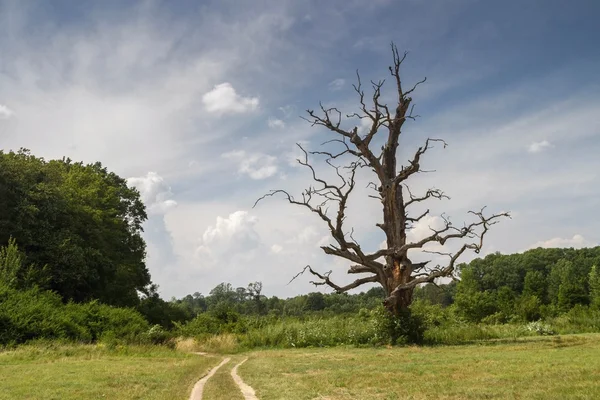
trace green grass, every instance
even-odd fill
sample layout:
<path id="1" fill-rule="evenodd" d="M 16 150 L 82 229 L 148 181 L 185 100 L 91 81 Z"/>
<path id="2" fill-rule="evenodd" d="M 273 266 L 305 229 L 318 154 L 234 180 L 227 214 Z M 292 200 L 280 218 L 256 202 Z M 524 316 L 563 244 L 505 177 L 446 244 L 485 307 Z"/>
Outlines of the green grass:
<path id="1" fill-rule="evenodd" d="M 249 354 L 250 359 L 240 367 L 240 374 L 247 383 L 253 386 L 261 400 L 278 399 L 294 400 L 299 399 L 434 399 L 599 399 L 600 393 L 600 334 L 556 337 L 539 337 L 475 345 L 428 347 L 384 348 L 369 349 L 341 348 L 255 351 Z"/>
<path id="2" fill-rule="evenodd" d="M 204 399 L 213 400 L 243 400 L 244 398 L 240 390 L 233 380 L 231 375 L 231 371 L 235 365 L 236 365 L 244 358 L 237 356 L 239 357 L 232 357 L 228 363 L 222 366 L 212 378 L 208 380 L 204 389 L 204 394 L 203 392 Z"/>
<path id="3" fill-rule="evenodd" d="M 39 399 L 50 400 L 121 399 L 125 400 L 134 399 L 154 400 L 165 399 L 187 399 L 195 382 L 218 362 L 217 358 L 196 356 L 159 347 L 118 347 L 112 350 L 102 346 L 82 345 L 32 345 L 20 347 L 15 350 L 0 352 L 0 399 Z"/>
<path id="4" fill-rule="evenodd" d="M 600 334 L 575 335 L 505 339 L 458 346 L 371 348 L 348 347 L 264 350 L 234 355 L 208 382 L 204 389 L 205 400 L 243 399 L 230 374 L 232 368 L 244 358 L 249 358 L 237 371 L 248 385 L 253 386 L 260 400 L 281 399 L 289 400 L 312 399 L 344 400 L 352 399 L 600 399 Z M 38 344 L 20 347 L 15 350 L 0 352 L 0 399 L 81 399 L 187 399 L 195 382 L 221 361 L 222 356 L 204 357 L 160 347 L 118 347 L 111 349 L 104 346 L 80 345 Z"/>

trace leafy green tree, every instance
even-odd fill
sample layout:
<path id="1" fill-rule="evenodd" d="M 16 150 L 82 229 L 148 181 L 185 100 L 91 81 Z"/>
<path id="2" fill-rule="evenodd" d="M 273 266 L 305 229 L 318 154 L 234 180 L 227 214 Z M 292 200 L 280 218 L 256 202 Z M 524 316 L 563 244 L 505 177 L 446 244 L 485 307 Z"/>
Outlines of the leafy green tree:
<path id="1" fill-rule="evenodd" d="M 516 295 L 514 291 L 508 286 L 501 286 L 496 293 L 495 299 L 496 303 L 496 307 L 501 314 L 504 321 L 508 321 L 514 313 L 515 309 L 515 305 Z"/>
<path id="2" fill-rule="evenodd" d="M 49 278 L 46 267 L 40 269 L 32 265 L 25 267 L 22 254 L 19 250 L 15 238 L 9 238 L 8 245 L 0 247 L 0 283 L 8 287 L 18 289 L 30 288 L 36 286 L 43 289 L 47 285 Z"/>
<path id="3" fill-rule="evenodd" d="M 174 323 L 179 323 L 193 319 L 192 313 L 185 307 L 173 302 L 167 302 L 161 299 L 157 291 L 157 285 L 151 285 L 148 295 L 141 299 L 140 303 L 137 309 L 150 324 L 154 325 L 158 324 L 164 328 L 169 329 L 173 328 Z"/>
<path id="4" fill-rule="evenodd" d="M 438 285 L 430 283 L 423 286 L 415 288 L 414 296 L 415 300 L 423 300 L 427 301 L 432 304 L 439 304 L 443 306 L 448 306 L 453 303 L 454 292 L 456 287 L 456 283 L 457 282 L 453 281 L 449 284 L 443 285 Z"/>
<path id="5" fill-rule="evenodd" d="M 473 269 L 464 266 L 461 270 L 461 280 L 457 285 L 455 297 L 455 302 L 457 313 L 468 321 L 475 322 L 479 322 L 486 317 L 495 313 L 498 311 L 495 299 L 491 291 L 486 291 L 482 290 L 476 273 Z"/>
<path id="6" fill-rule="evenodd" d="M 18 274 L 22 266 L 21 256 L 18 251 L 18 248 L 14 239 L 10 238 L 7 246 L 0 247 L 0 283 L 12 288 L 16 288 L 18 283 Z"/>
<path id="7" fill-rule="evenodd" d="M 522 295 L 516 300 L 515 305 L 515 309 L 514 313 L 520 320 L 525 321 L 538 321 L 541 317 L 541 302 L 539 298 L 535 295 Z"/>
<path id="8" fill-rule="evenodd" d="M 306 306 L 307 310 L 314 311 L 320 311 L 324 309 L 326 305 L 325 302 L 324 295 L 320 292 L 312 292 L 307 295 L 306 304 Z"/>
<path id="9" fill-rule="evenodd" d="M 586 277 L 577 266 L 577 265 L 570 261 L 562 260 L 554 267 L 553 272 L 556 270 L 553 281 L 553 290 L 556 290 L 556 282 L 559 278 L 558 290 L 556 293 L 556 304 L 559 310 L 565 312 L 577 304 L 586 304 L 588 300 L 588 296 L 586 290 Z"/>
<path id="10" fill-rule="evenodd" d="M 526 273 L 524 280 L 524 285 L 522 294 L 525 296 L 535 296 L 539 299 L 544 299 L 546 296 L 546 289 L 547 285 L 545 276 L 541 271 L 535 270 L 531 270 Z"/>
<path id="11" fill-rule="evenodd" d="M 247 298 L 251 301 L 250 307 L 252 312 L 259 314 L 263 314 L 267 311 L 267 306 L 265 302 L 266 297 L 262 295 L 262 282 L 255 282 L 249 283 L 246 290 Z"/>
<path id="12" fill-rule="evenodd" d="M 589 291 L 590 305 L 596 308 L 600 308 L 600 272 L 597 266 L 593 265 L 591 269 L 588 277 Z"/>
<path id="13" fill-rule="evenodd" d="M 145 244 L 141 236 L 142 224 L 147 218 L 145 210 L 138 191 L 129 187 L 124 179 L 108 171 L 99 163 L 85 165 L 67 159 L 47 161 L 32 155 L 25 148 L 17 152 L 0 153 L 0 208 L 3 212 L 0 216 L 0 244 L 6 244 L 12 236 L 26 255 L 25 264 L 38 266 L 33 268 L 41 269 L 46 265 L 50 279 L 47 287 L 61 295 L 64 300 L 73 300 L 79 302 L 96 299 L 108 304 L 123 306 L 136 306 L 139 302 L 138 292 L 147 292 L 150 276 L 144 262 L 145 254 Z"/>

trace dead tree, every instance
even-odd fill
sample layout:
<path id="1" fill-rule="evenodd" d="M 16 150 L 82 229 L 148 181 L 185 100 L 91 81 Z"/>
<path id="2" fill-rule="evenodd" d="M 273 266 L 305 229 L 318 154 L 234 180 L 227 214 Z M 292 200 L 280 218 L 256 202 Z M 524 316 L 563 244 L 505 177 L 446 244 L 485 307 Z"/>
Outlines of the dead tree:
<path id="1" fill-rule="evenodd" d="M 319 280 L 311 282 L 316 285 L 326 285 L 341 293 L 368 283 L 378 283 L 383 287 L 386 297 L 383 303 L 389 311 L 397 315 L 410 306 L 414 288 L 418 285 L 454 275 L 458 259 L 468 250 L 480 253 L 486 233 L 501 218 L 511 216 L 506 212 L 485 216 L 484 211 L 485 207 L 478 211 L 469 211 L 474 220 L 459 227 L 453 225 L 448 218 L 442 216 L 445 225 L 438 229 L 430 228 L 431 234 L 416 242 L 407 242 L 407 232 L 418 222 L 429 214 L 429 209 L 417 215 L 411 214 L 411 207 L 432 199 L 443 199 L 448 198 L 441 190 L 433 188 L 420 195 L 412 195 L 407 182 L 421 171 L 422 158 L 434 143 L 446 145 L 442 139 L 429 138 L 416 151 L 406 166 L 397 167 L 398 147 L 403 125 L 408 119 L 414 119 L 411 94 L 425 79 L 406 90 L 402 85 L 400 69 L 407 54 L 400 55 L 396 47 L 392 42 L 393 65 L 389 67 L 397 93 L 397 104 L 393 107 L 383 102 L 381 96 L 384 81 L 372 82 L 373 93 L 367 104 L 358 71 L 358 82 L 354 87 L 360 103 L 359 112 L 345 116 L 368 121 L 368 131 L 360 133 L 358 126 L 348 130 L 342 128 L 342 113 L 336 108 L 327 108 L 320 104 L 320 113 L 307 109 L 308 117 L 304 118 L 314 126 L 322 126 L 335 134 L 336 138 L 322 144 L 338 146 L 336 151 L 307 151 L 298 144 L 304 156 L 297 161 L 311 172 L 314 183 L 303 191 L 301 199 L 296 199 L 285 190 L 274 190 L 257 200 L 255 204 L 267 197 L 282 193 L 289 203 L 305 207 L 317 215 L 327 226 L 336 245 L 322 246 L 324 253 L 349 260 L 352 264 L 347 273 L 367 275 L 345 286 L 338 285 L 330 279 L 331 272 L 321 273 L 308 266 L 298 275 L 307 270 Z M 371 253 L 365 252 L 352 236 L 352 232 L 344 232 L 348 199 L 356 185 L 356 175 L 358 168 L 370 168 L 377 180 L 368 184 L 375 192 L 374 196 L 382 202 L 383 221 L 376 224 L 386 235 L 386 247 Z M 439 253 L 448 257 L 448 263 L 429 267 L 428 262 L 413 263 L 408 254 L 409 250 L 418 249 L 423 250 L 426 245 L 436 243 L 443 245 L 453 241 L 460 241 L 454 253 Z M 309 160 L 309 156 L 326 156 L 326 163 L 337 174 L 338 184 L 319 177 Z M 388 137 L 380 139 L 385 141 L 380 151 L 375 151 L 374 140 L 381 131 Z M 337 211 L 329 213 L 329 205 L 335 205 Z M 336 164 L 343 160 L 350 160 L 340 165 Z"/>

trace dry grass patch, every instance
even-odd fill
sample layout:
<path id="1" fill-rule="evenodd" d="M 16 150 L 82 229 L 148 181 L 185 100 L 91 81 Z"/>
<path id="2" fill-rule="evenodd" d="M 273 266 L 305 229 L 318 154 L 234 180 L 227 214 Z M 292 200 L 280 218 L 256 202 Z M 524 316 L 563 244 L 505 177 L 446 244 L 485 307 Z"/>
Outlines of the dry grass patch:
<path id="1" fill-rule="evenodd" d="M 234 334 L 222 334 L 220 335 L 214 335 L 208 336 L 203 339 L 196 340 L 198 351 L 213 353 L 227 354 L 231 354 L 239 351 L 239 344 L 237 339 Z"/>

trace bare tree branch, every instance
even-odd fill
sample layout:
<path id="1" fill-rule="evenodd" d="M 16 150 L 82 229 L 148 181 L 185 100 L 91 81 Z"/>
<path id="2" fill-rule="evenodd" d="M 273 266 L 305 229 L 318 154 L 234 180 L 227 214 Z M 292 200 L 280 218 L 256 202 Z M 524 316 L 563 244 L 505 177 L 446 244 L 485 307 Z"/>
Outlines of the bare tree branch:
<path id="1" fill-rule="evenodd" d="M 322 274 L 314 271 L 308 264 L 303 270 L 292 279 L 293 280 L 304 273 L 307 270 L 312 274 L 320 279 L 320 281 L 311 281 L 310 283 L 316 286 L 326 285 L 334 289 L 338 293 L 343 293 L 367 283 L 373 283 L 378 282 L 378 277 L 375 275 L 368 277 L 358 279 L 353 282 L 349 284 L 344 286 L 340 286 L 331 281 L 329 277 L 332 271 Z"/>
<path id="2" fill-rule="evenodd" d="M 406 181 L 416 174 L 426 172 L 421 166 L 424 154 L 438 143 L 447 146 L 444 140 L 430 137 L 414 152 L 407 165 L 398 167 L 397 156 L 403 126 L 406 121 L 417 118 L 411 96 L 426 79 L 419 81 L 404 92 L 401 76 L 401 66 L 408 54 L 400 54 L 393 42 L 391 46 L 393 63 L 389 70 L 395 84 L 395 104 L 389 106 L 382 101 L 385 80 L 370 80 L 372 93 L 365 95 L 360 74 L 356 71 L 357 81 L 353 87 L 359 102 L 357 113 L 344 114 L 346 118 L 366 122 L 366 132 L 360 131 L 358 125 L 349 130 L 342 126 L 342 113 L 337 107 L 326 107 L 319 102 L 320 111 L 307 110 L 308 117 L 302 117 L 313 126 L 322 126 L 335 136 L 322 144 L 326 148 L 309 152 L 299 145 L 303 155 L 297 162 L 311 172 L 312 182 L 297 200 L 284 190 L 273 190 L 257 200 L 254 206 L 267 197 L 282 194 L 289 203 L 302 206 L 314 213 L 325 223 L 335 244 L 320 247 L 325 253 L 350 261 L 353 265 L 346 271 L 350 274 L 370 274 L 345 286 L 338 285 L 331 281 L 329 272 L 322 274 L 306 266 L 292 281 L 308 270 L 317 280 L 312 284 L 329 286 L 339 293 L 373 282 L 381 284 L 387 297 L 384 303 L 390 312 L 397 313 L 411 304 L 413 288 L 422 283 L 432 282 L 441 277 L 453 277 L 458 259 L 468 250 L 480 253 L 487 231 L 502 218 L 510 217 L 509 213 L 484 215 L 484 209 L 469 212 L 476 220 L 461 227 L 454 226 L 448 217 L 442 215 L 443 226 L 430 227 L 430 234 L 418 241 L 410 242 L 407 237 L 414 224 L 425 221 L 431 210 L 420 211 L 418 215 L 409 213 L 416 204 L 423 204 L 430 199 L 450 199 L 441 189 L 431 188 L 421 195 L 413 195 Z M 385 248 L 366 253 L 354 236 L 354 229 L 345 227 L 348 201 L 356 185 L 357 169 L 369 167 L 376 176 L 365 186 L 376 193 L 367 195 L 381 202 L 384 220 L 374 224 L 386 234 Z M 408 252 L 416 250 L 448 257 L 448 264 L 430 267 L 428 262 L 413 263 Z M 309 157 L 325 157 L 325 164 L 335 172 L 333 179 L 323 179 L 316 171 Z M 442 246 L 457 242 L 461 243 L 454 254 L 444 250 L 429 251 L 426 246 L 433 243 Z M 373 143 L 384 144 L 375 154 Z M 384 137 L 375 139 L 380 132 Z"/>
<path id="3" fill-rule="evenodd" d="M 410 200 L 405 203 L 405 208 L 413 204 L 418 202 L 422 202 L 430 198 L 443 199 L 450 199 L 450 197 L 445 194 L 441 190 L 434 188 L 428 189 L 425 195 L 418 197 L 414 197 L 407 185 L 405 185 L 406 190 L 408 191 Z"/>
<path id="4" fill-rule="evenodd" d="M 420 158 L 428 149 L 432 148 L 431 143 L 434 142 L 439 142 L 443 143 L 445 149 L 447 147 L 447 143 L 441 139 L 436 139 L 428 138 L 424 146 L 419 147 L 412 160 L 409 160 L 409 165 L 401 169 L 394 179 L 394 184 L 399 184 L 407 179 L 416 172 L 420 172 Z"/>

